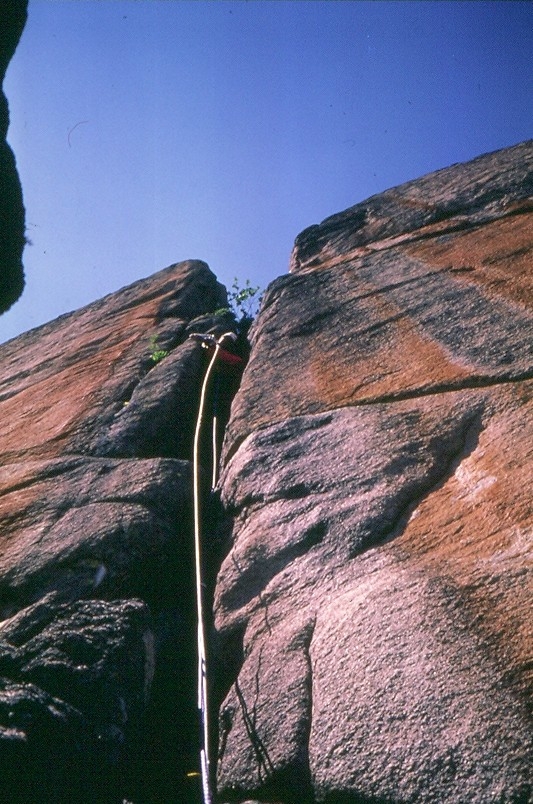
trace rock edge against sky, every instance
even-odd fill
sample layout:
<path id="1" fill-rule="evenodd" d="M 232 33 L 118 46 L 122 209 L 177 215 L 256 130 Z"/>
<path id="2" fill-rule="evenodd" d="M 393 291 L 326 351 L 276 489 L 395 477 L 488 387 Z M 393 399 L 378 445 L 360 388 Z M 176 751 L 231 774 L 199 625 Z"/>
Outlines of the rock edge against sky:
<path id="1" fill-rule="evenodd" d="M 272 282 L 251 333 L 252 351 L 226 427 L 219 506 L 205 498 L 206 560 L 214 585 L 210 675 L 214 723 L 218 718 L 218 801 L 428 804 L 524 804 L 531 801 L 531 582 L 532 334 L 530 269 L 533 246 L 533 142 L 526 142 L 393 188 L 304 231 L 296 240 L 291 273 Z M 191 440 L 205 354 L 190 332 L 221 332 L 230 323 L 215 312 L 226 305 L 226 293 L 205 263 L 190 259 L 5 343 L 0 354 L 0 768 L 5 785 L 22 801 L 91 802 L 199 801 L 191 516 Z M 229 399 L 239 379 L 230 373 L 219 380 Z M 154 343 L 169 356 L 154 362 Z"/>

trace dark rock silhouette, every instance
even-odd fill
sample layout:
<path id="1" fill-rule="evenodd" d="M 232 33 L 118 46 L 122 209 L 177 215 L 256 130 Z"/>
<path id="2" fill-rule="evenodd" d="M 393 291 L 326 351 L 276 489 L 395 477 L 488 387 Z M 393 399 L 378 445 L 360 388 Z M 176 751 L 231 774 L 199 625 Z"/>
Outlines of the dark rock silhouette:
<path id="1" fill-rule="evenodd" d="M 22 255 L 25 242 L 25 215 L 21 188 L 13 153 L 6 140 L 9 121 L 8 103 L 2 89 L 2 85 L 7 67 L 15 51 L 27 18 L 27 0 L 10 0 L 2 5 L 2 18 L 0 28 L 0 208 L 0 313 L 5 311 L 19 298 L 24 286 Z"/>

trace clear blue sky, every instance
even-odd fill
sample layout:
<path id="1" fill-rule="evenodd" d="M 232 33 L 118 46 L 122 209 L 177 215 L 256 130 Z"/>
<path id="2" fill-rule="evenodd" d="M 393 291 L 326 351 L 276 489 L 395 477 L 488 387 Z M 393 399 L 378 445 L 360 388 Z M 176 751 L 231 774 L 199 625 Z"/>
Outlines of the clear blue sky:
<path id="1" fill-rule="evenodd" d="M 204 259 L 226 285 L 236 276 L 262 286 L 286 271 L 293 240 L 302 229 L 396 184 L 533 136 L 533 2 L 408 2 L 227 0 L 30 0 L 28 24 L 4 82 L 12 113 L 8 138 L 16 154 L 27 208 L 26 288 L 21 300 L 0 319 L 0 342 L 178 261 L 190 258 Z"/>

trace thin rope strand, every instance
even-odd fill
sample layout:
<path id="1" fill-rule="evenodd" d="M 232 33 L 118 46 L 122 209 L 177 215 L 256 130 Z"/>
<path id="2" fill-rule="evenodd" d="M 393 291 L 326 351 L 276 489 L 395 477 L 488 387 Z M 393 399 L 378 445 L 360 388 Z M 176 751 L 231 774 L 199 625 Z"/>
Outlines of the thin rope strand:
<path id="1" fill-rule="evenodd" d="M 218 450 L 217 445 L 217 417 L 218 416 L 214 415 L 212 425 L 212 474 L 211 487 L 213 490 L 216 486 L 218 477 L 218 459 L 217 454 Z"/>
<path id="2" fill-rule="evenodd" d="M 204 625 L 204 614 L 202 585 L 201 544 L 199 462 L 199 444 L 207 390 L 210 377 L 223 341 L 231 333 L 225 333 L 216 341 L 215 349 L 205 374 L 201 390 L 199 408 L 194 437 L 193 450 L 193 492 L 194 514 L 194 541 L 197 617 L 198 678 L 198 708 L 201 714 L 203 733 L 203 744 L 200 754 L 203 798 L 205 804 L 212 804 L 210 778 L 209 732 L 206 649 Z M 213 464 L 216 465 L 216 440 L 213 436 Z"/>
<path id="3" fill-rule="evenodd" d="M 217 343 L 202 384 L 199 409 L 195 431 L 193 453 L 193 483 L 194 505 L 194 532 L 197 622 L 198 677 L 197 682 L 198 705 L 201 715 L 203 734 L 203 745 L 201 751 L 201 769 L 204 804 L 211 804 L 209 772 L 209 727 L 207 707 L 206 657 L 201 562 L 201 544 L 199 470 L 199 443 L 206 393 L 208 382 L 220 348 Z"/>

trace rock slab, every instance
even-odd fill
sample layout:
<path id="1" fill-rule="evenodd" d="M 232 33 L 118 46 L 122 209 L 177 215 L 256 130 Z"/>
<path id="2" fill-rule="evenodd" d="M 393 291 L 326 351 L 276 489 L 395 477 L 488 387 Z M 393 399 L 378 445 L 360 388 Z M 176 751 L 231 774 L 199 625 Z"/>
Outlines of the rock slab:
<path id="1" fill-rule="evenodd" d="M 221 801 L 425 804 L 533 802 L 533 752 L 531 712 L 533 630 L 531 626 L 533 519 L 529 490 L 533 451 L 533 318 L 530 271 L 533 248 L 533 145 L 532 141 L 434 173 L 382 194 L 303 232 L 296 240 L 291 274 L 272 283 L 252 333 L 252 354 L 228 424 L 221 488 L 227 553 L 219 573 L 215 599 L 215 623 L 220 657 L 218 782 Z"/>
<path id="2" fill-rule="evenodd" d="M 199 801 L 195 660 L 194 579 L 191 518 L 192 434 L 207 353 L 188 334 L 227 330 L 228 322 L 214 311 L 227 305 L 226 293 L 206 264 L 195 260 L 179 263 L 3 345 L 0 355 L 0 759 L 2 786 L 13 802 L 132 802 Z"/>

